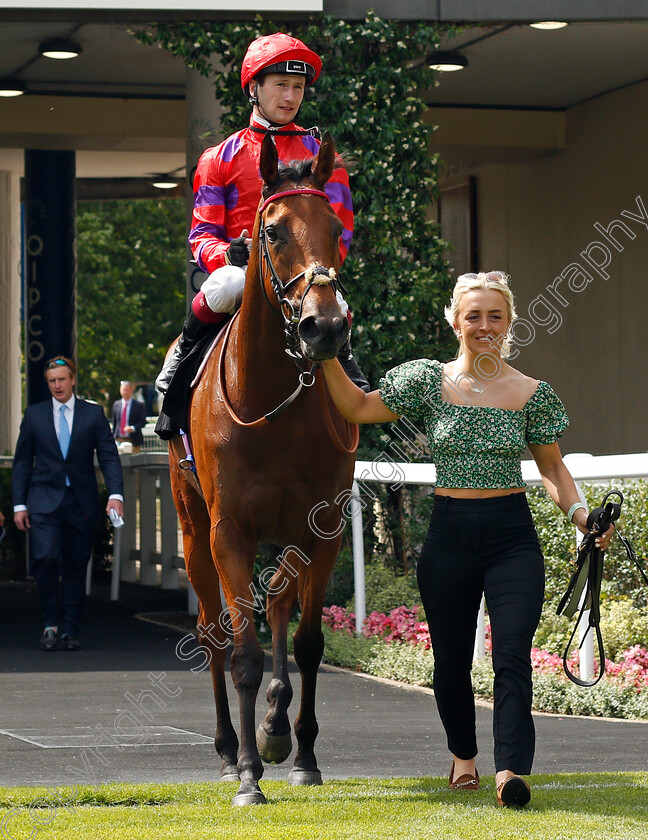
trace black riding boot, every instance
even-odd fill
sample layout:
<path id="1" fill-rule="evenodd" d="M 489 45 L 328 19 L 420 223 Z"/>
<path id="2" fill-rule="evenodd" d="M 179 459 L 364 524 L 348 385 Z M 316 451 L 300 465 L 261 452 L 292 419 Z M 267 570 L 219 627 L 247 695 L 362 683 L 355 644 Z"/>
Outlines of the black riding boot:
<path id="1" fill-rule="evenodd" d="M 165 395 L 180 363 L 189 353 L 196 344 L 214 328 L 213 324 L 200 321 L 190 309 L 183 326 L 182 332 L 171 355 L 169 356 L 155 382 L 155 387 Z"/>
<path id="2" fill-rule="evenodd" d="M 338 358 L 348 378 L 358 387 L 367 393 L 371 390 L 369 383 L 367 379 L 361 370 L 353 355 L 349 336 L 338 352 Z"/>

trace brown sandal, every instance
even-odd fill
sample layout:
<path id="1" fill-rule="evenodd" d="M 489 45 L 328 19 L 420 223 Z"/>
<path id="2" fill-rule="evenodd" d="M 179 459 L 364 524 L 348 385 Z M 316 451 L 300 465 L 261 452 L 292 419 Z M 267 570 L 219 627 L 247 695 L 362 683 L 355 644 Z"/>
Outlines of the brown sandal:
<path id="1" fill-rule="evenodd" d="M 529 784 L 523 779 L 515 774 L 506 778 L 496 789 L 497 805 L 503 807 L 524 807 L 530 800 L 531 796 Z"/>
<path id="2" fill-rule="evenodd" d="M 468 773 L 462 775 L 456 779 L 453 779 L 455 764 L 453 760 L 450 772 L 448 785 L 451 790 L 456 790 L 475 791 L 480 789 L 479 778 L 479 774 L 476 769 L 474 776 Z"/>

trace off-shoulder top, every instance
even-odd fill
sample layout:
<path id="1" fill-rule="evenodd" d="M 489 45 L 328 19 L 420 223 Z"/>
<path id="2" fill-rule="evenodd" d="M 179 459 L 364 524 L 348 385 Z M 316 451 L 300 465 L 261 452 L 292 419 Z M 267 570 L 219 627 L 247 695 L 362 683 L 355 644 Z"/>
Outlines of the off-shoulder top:
<path id="1" fill-rule="evenodd" d="M 395 413 L 423 421 L 436 470 L 438 486 L 450 488 L 525 488 L 521 472 L 521 461 L 527 443 L 540 445 L 552 443 L 559 439 L 569 423 L 565 408 L 549 384 L 542 380 L 524 407 L 520 409 L 507 409 L 446 402 L 442 396 L 443 364 L 436 360 L 418 359 L 400 365 L 390 370 L 380 381 L 379 392 L 386 406 Z"/>

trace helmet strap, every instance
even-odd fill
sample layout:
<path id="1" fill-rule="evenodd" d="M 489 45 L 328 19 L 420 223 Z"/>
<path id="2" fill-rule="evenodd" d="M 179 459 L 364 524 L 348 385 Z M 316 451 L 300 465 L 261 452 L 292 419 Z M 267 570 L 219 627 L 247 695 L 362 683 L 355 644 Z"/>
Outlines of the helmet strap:
<path id="1" fill-rule="evenodd" d="M 255 91 L 253 95 L 251 92 L 250 84 L 247 85 L 248 91 L 248 98 L 251 105 L 254 106 L 254 105 L 258 106 L 259 102 L 257 94 L 258 86 L 258 82 L 254 79 L 255 85 Z"/>

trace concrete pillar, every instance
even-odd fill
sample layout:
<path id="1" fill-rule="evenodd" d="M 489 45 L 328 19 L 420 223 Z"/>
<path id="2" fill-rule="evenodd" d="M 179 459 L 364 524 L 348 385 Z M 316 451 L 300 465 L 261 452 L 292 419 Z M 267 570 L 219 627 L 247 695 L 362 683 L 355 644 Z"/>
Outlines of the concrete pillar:
<path id="1" fill-rule="evenodd" d="M 44 361 L 53 356 L 62 355 L 75 359 L 76 354 L 76 246 L 75 151 L 25 150 L 25 352 L 27 403 L 31 404 L 49 398 L 49 391 L 43 376 Z"/>
<path id="2" fill-rule="evenodd" d="M 204 150 L 219 143 L 224 137 L 220 127 L 222 109 L 216 99 L 212 81 L 195 70 L 187 68 L 186 85 L 187 135 L 186 151 L 187 195 L 187 230 L 189 229 L 193 202 L 193 180 L 197 163 Z M 199 289 L 206 275 L 191 262 L 192 256 L 188 248 L 187 297 L 187 307 Z"/>
<path id="3" fill-rule="evenodd" d="M 0 453 L 13 452 L 17 438 L 21 418 L 20 317 L 21 287 L 20 254 L 20 190 L 19 175 L 11 172 L 0 172 L 0 400 Z"/>

